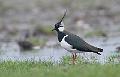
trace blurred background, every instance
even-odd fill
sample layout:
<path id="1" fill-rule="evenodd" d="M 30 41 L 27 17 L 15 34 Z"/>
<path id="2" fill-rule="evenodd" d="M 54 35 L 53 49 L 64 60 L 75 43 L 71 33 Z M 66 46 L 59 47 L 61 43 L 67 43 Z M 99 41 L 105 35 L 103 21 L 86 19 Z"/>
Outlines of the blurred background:
<path id="1" fill-rule="evenodd" d="M 69 55 L 71 54 L 59 46 L 56 35 L 56 33 L 51 31 L 54 26 L 54 24 L 58 22 L 61 18 L 63 15 L 65 11 L 66 8 L 67 10 L 67 14 L 64 20 L 66 30 L 73 33 L 78 35 L 84 39 L 89 43 L 95 46 L 100 47 L 104 49 L 104 51 L 100 57 L 99 55 L 98 58 L 103 61 L 103 59 L 107 56 L 113 55 L 115 54 L 119 54 L 120 50 L 120 8 L 119 10 L 120 4 L 120 0 L 0 0 L 0 60 L 9 60 L 7 59 L 16 60 L 33 59 L 37 60 L 42 59 L 46 60 L 51 59 L 56 61 L 60 59 L 60 58 L 65 55 Z M 84 55 L 94 56 L 98 55 L 92 53 L 88 53 Z"/>

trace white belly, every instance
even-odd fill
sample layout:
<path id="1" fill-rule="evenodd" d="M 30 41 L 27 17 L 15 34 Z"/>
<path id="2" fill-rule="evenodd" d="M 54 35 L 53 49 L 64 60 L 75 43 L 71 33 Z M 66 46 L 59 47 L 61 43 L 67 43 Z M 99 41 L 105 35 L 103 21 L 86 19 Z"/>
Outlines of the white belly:
<path id="1" fill-rule="evenodd" d="M 79 51 L 75 49 L 72 49 L 72 46 L 65 41 L 65 37 L 67 37 L 69 35 L 66 35 L 66 36 L 65 35 L 60 43 L 61 46 L 65 49 L 70 52 L 79 53 L 83 52 L 81 51 Z"/>
<path id="2" fill-rule="evenodd" d="M 72 48 L 73 47 L 64 41 L 62 41 L 61 40 L 60 45 L 67 50 L 71 50 Z"/>
<path id="3" fill-rule="evenodd" d="M 65 35 L 60 43 L 61 46 L 67 50 L 71 50 L 72 48 L 72 46 L 65 41 L 65 37 L 67 37 L 69 35 L 66 35 L 66 36 Z"/>

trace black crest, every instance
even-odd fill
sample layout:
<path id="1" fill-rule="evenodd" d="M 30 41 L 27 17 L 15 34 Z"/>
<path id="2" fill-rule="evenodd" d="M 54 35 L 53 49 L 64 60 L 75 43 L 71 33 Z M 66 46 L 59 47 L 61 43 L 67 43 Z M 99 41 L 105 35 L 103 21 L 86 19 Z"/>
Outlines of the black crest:
<path id="1" fill-rule="evenodd" d="M 59 29 L 57 28 L 62 27 L 61 24 L 61 23 L 65 17 L 66 15 L 67 10 L 66 10 L 63 16 L 59 22 L 55 24 L 55 29 L 52 30 L 54 30 Z"/>

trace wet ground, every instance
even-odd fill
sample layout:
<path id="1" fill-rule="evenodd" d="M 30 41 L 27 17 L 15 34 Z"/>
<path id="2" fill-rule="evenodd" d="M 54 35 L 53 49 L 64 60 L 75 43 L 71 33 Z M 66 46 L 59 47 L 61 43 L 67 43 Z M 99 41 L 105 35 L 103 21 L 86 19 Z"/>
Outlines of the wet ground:
<path id="1" fill-rule="evenodd" d="M 73 32 L 78 31 L 74 34 L 82 32 L 79 30 L 84 26 L 80 27 L 79 23 L 77 26 L 77 20 L 82 20 L 86 23 L 84 24 L 89 24 L 90 28 L 91 29 L 92 28 L 95 32 L 95 28 L 97 31 L 97 29 L 106 33 L 107 31 L 107 35 L 112 34 L 118 35 L 116 36 L 108 37 L 108 39 L 101 37 L 103 38 L 85 38 L 86 41 L 91 44 L 95 46 L 100 47 L 104 49 L 104 52 L 99 55 L 92 53 L 88 53 L 82 54 L 84 53 L 77 54 L 83 56 L 86 58 L 93 56 L 97 57 L 98 60 L 103 62 L 107 59 L 105 58 L 115 54 L 116 48 L 116 47 L 120 46 L 120 8 L 119 10 L 120 4 L 120 0 L 91 0 L 87 1 L 79 0 L 66 0 L 46 0 L 48 1 L 42 0 L 1 0 L 0 3 L 0 25 L 0 41 L 4 41 L 8 40 L 8 41 L 16 39 L 23 39 L 26 33 L 31 34 L 29 35 L 33 34 L 36 29 L 40 28 L 40 38 L 43 38 L 42 34 L 49 37 L 46 38 L 50 38 L 48 35 L 51 33 L 49 28 L 54 26 L 54 25 L 64 13 L 65 9 L 67 9 L 67 15 L 65 20 L 65 24 L 68 31 L 72 31 L 73 29 Z M 57 39 L 53 40 L 49 41 L 48 46 L 46 46 L 38 50 L 26 51 L 20 51 L 19 46 L 15 43 L 17 42 L 0 42 L 0 60 L 37 60 L 35 61 L 42 60 L 51 60 L 56 61 L 60 60 L 61 57 L 65 55 L 71 55 L 71 54 L 59 46 L 57 47 L 52 46 Z M 41 29 L 41 26 L 45 27 L 45 31 Z M 84 31 L 89 31 L 89 29 L 88 29 Z M 119 35 L 115 32 L 119 32 Z"/>
<path id="2" fill-rule="evenodd" d="M 59 46 L 57 47 L 52 46 L 50 47 L 45 47 L 37 50 L 27 51 L 20 51 L 19 47 L 18 46 L 15 42 L 3 43 L 1 41 L 0 56 L 0 60 L 35 60 L 37 61 L 42 60 L 46 60 L 59 61 L 62 57 L 63 56 L 68 55 L 70 56 L 71 54 Z M 99 55 L 92 53 L 83 53 L 77 54 L 84 57 L 88 59 L 89 59 L 94 56 L 95 57 L 101 62 L 104 62 L 106 59 L 108 57 L 115 54 L 116 48 L 116 47 L 120 46 L 120 37 L 112 37 L 107 39 L 103 38 L 91 38 L 85 39 L 86 41 L 92 45 L 102 48 L 103 48 L 104 52 L 103 50 L 103 53 L 100 53 L 103 55 Z M 57 42 L 57 39 L 56 40 Z M 51 42 L 52 44 L 52 41 Z"/>

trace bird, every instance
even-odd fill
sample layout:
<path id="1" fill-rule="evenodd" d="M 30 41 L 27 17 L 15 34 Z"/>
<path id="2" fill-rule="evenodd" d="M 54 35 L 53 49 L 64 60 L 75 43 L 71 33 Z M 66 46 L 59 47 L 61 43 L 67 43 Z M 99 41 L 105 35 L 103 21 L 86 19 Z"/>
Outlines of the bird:
<path id="1" fill-rule="evenodd" d="M 40 46 L 36 46 L 32 43 L 30 41 L 24 40 L 21 40 L 17 41 L 17 43 L 20 48 L 20 50 L 26 51 L 29 50 L 35 50 L 40 49 Z"/>
<path id="2" fill-rule="evenodd" d="M 119 53 L 120 51 L 120 46 L 116 47 L 116 52 Z"/>
<path id="3" fill-rule="evenodd" d="M 22 32 L 22 38 L 20 35 L 19 39 L 17 39 L 15 40 L 21 51 L 22 51 L 35 50 L 33 49 L 37 50 L 35 49 L 40 49 L 40 46 L 35 46 L 34 43 L 29 40 L 29 38 L 31 38 L 30 30 L 25 30 L 23 31 Z"/>
<path id="4" fill-rule="evenodd" d="M 101 52 L 103 52 L 103 49 L 101 48 L 96 47 L 89 44 L 80 37 L 79 36 L 69 32 L 65 30 L 64 26 L 65 26 L 63 22 L 63 18 L 64 19 L 66 15 L 66 10 L 63 16 L 60 20 L 60 21 L 55 24 L 53 29 L 52 30 L 52 31 L 56 31 L 59 43 L 60 43 L 61 47 L 62 47 L 69 52 L 72 53 L 72 64 L 75 64 L 75 62 L 77 58 L 77 53 L 86 52 L 91 52 L 95 53 L 99 55 L 101 55 L 100 51 Z"/>
<path id="5" fill-rule="evenodd" d="M 19 41 L 17 42 L 21 50 L 32 50 L 33 48 L 33 44 L 31 42 L 27 41 Z"/>

